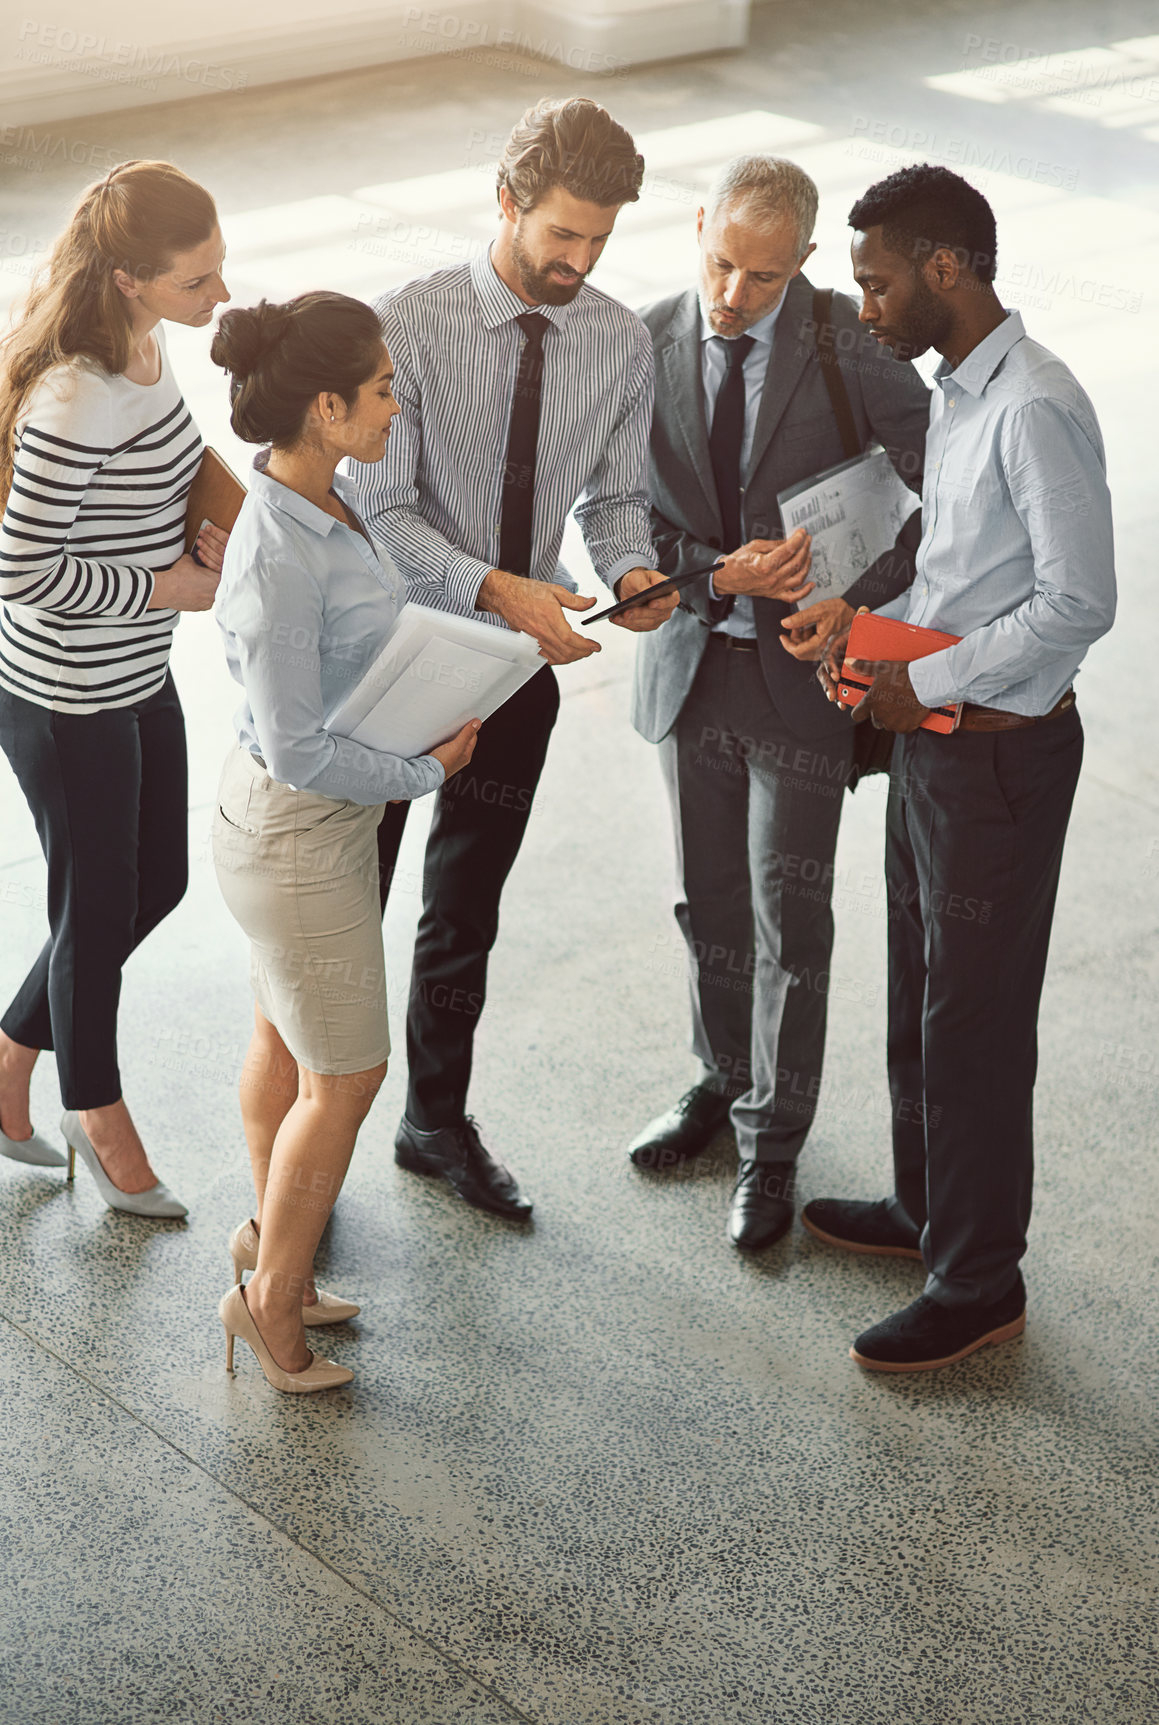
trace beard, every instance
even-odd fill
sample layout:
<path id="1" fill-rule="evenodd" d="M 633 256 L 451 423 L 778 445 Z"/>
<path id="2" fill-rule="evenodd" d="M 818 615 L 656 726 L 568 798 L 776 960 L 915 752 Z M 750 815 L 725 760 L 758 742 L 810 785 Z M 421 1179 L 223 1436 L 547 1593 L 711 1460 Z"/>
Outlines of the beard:
<path id="1" fill-rule="evenodd" d="M 573 281 L 561 283 L 551 278 L 549 269 L 561 266 L 549 264 L 546 269 L 538 267 L 521 243 L 517 230 L 512 239 L 512 256 L 517 269 L 524 294 L 535 303 L 547 305 L 566 305 L 573 301 L 587 277 L 583 274 L 576 274 Z"/>
<path id="2" fill-rule="evenodd" d="M 913 360 L 935 347 L 948 335 L 952 324 L 950 312 L 919 275 L 915 275 L 915 292 L 906 311 L 904 321 L 894 333 L 896 338 L 891 344 L 895 358 L 902 361 Z"/>

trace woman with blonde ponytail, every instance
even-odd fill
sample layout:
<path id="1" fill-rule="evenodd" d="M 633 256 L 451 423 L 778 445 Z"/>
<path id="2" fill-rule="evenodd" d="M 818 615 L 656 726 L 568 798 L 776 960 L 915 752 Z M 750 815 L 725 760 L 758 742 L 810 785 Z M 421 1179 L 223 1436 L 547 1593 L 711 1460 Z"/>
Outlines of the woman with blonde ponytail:
<path id="1" fill-rule="evenodd" d="M 0 739 L 32 811 L 48 868 L 49 939 L 0 1022 L 0 1155 L 38 1166 L 63 1165 L 66 1158 L 34 1132 L 29 1113 L 29 1081 L 40 1050 L 54 1050 L 60 1080 L 70 1179 L 78 1151 L 109 1206 L 147 1216 L 183 1216 L 186 1208 L 158 1181 L 122 1097 L 116 1039 L 121 969 L 130 953 L 182 898 L 187 880 L 187 776 L 183 717 L 167 662 L 178 613 L 211 608 L 226 536 L 208 525 L 197 540 L 198 561 L 184 551 L 185 503 L 204 448 L 170 370 L 161 323 L 205 326 L 227 294 L 221 276 L 224 250 L 213 201 L 205 190 L 167 162 L 124 163 L 86 190 L 0 349 Z"/>

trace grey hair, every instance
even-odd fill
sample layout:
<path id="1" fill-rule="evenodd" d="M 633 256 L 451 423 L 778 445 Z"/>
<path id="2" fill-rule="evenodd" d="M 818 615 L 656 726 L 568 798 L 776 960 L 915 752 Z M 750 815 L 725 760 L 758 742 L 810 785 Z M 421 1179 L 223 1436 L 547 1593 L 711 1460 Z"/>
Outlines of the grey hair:
<path id="1" fill-rule="evenodd" d="M 801 168 L 787 159 L 762 154 L 733 157 L 714 177 L 705 199 L 705 220 L 711 220 L 724 210 L 741 215 L 756 225 L 770 225 L 788 219 L 795 225 L 800 248 L 803 252 L 811 239 L 817 215 L 819 198 L 817 185 Z"/>

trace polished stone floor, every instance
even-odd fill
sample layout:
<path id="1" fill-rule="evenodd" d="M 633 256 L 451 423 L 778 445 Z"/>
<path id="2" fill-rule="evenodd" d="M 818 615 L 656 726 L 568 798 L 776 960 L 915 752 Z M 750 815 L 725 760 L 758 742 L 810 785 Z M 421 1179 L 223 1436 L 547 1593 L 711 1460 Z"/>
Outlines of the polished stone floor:
<path id="1" fill-rule="evenodd" d="M 323 1247 L 324 1280 L 365 1306 L 331 1349 L 358 1372 L 351 1390 L 300 1402 L 272 1394 L 245 1348 L 230 1380 L 214 1307 L 230 1276 L 225 1237 L 249 1201 L 234 1087 L 250 1011 L 244 945 L 218 898 L 205 838 L 234 698 L 208 617 L 183 622 L 174 659 L 192 740 L 190 896 L 127 967 L 123 1006 L 125 1090 L 163 1175 L 191 1204 L 188 1224 L 149 1224 L 105 1210 L 90 1183 L 1 1163 L 0 1718 L 4 1725 L 868 1725 L 1147 1725 L 1159 1718 L 1156 1615 L 1157 921 L 1159 806 L 1144 659 L 1153 634 L 1155 267 L 1159 259 L 1159 44 L 1149 3 L 763 8 L 748 52 L 631 71 L 592 86 L 643 141 L 649 194 L 622 222 L 596 279 L 635 303 L 689 278 L 696 193 L 717 161 L 745 146 L 783 149 L 815 173 L 824 203 L 814 278 L 849 287 L 843 216 L 855 194 L 898 162 L 932 156 L 968 170 L 997 206 L 1006 299 L 1072 364 L 1101 412 L 1116 503 L 1123 607 L 1080 679 L 1088 755 L 1068 847 L 1042 1021 L 1037 1186 L 1026 1338 L 924 1380 L 866 1378 L 847 1359 L 851 1336 L 917 1291 L 916 1267 L 831 1254 L 799 1230 L 755 1261 L 737 1258 L 723 1237 L 734 1150 L 727 1139 L 676 1179 L 635 1175 L 622 1145 L 689 1075 L 682 969 L 671 912 L 669 837 L 656 761 L 625 721 L 631 642 L 611 631 L 602 656 L 569 671 L 549 769 L 507 897 L 472 1093 L 476 1113 L 537 1201 L 534 1228 L 516 1232 L 394 1168 L 390 1148 L 405 1081 L 401 1054 L 367 1126 Z M 328 285 L 367 294 L 487 240 L 496 137 L 538 93 L 571 87 L 558 67 L 442 54 L 394 68 L 71 124 L 72 153 L 172 156 L 219 195 L 239 300 Z M 887 1170 L 880 780 L 848 800 L 841 841 L 828 1077 L 802 1172 L 803 1194 L 881 1192 Z M 43 868 L 28 815 L 8 774 L 0 775 L 0 992 L 11 991 L 44 934 Z M 3 167 L 4 295 L 87 175 L 59 154 Z M 415 809 L 388 927 L 397 1043 L 421 870 L 422 809 Z M 171 344 L 206 435 L 240 462 L 201 335 Z M 50 1129 L 58 1105 L 51 1061 L 37 1074 L 35 1118 Z"/>

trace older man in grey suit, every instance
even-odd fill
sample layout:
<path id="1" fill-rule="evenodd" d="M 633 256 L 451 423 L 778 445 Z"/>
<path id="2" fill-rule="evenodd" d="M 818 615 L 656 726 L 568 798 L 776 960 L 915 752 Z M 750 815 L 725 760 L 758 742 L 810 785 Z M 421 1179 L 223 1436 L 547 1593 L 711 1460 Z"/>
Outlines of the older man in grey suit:
<path id="1" fill-rule="evenodd" d="M 795 612 L 810 592 L 808 538 L 783 539 L 777 494 L 877 442 L 908 483 L 919 491 L 928 409 L 928 390 L 912 366 L 881 354 L 843 295 L 819 303 L 801 269 L 811 251 L 818 190 L 801 168 L 779 158 L 749 155 L 731 163 L 719 174 L 698 217 L 700 285 L 643 310 L 656 355 L 656 399 L 651 442 L 651 495 L 659 566 L 669 575 L 725 558 L 712 582 L 691 585 L 666 629 L 640 641 L 632 721 L 659 748 L 674 819 L 680 896 L 675 914 L 690 962 L 694 1052 L 700 1063 L 700 1080 L 629 1147 L 636 1165 L 662 1171 L 699 1152 L 731 1113 L 741 1163 L 728 1226 L 734 1245 L 759 1250 L 791 1225 L 795 1164 L 810 1127 L 820 1086 L 832 941 L 831 886 L 840 807 L 851 764 L 852 730 L 846 714 L 827 703 L 808 661 L 860 604 L 880 605 L 912 580 L 913 561 L 901 554 L 879 560 L 847 591 Z M 839 385 L 825 375 L 821 343 L 840 372 Z"/>

